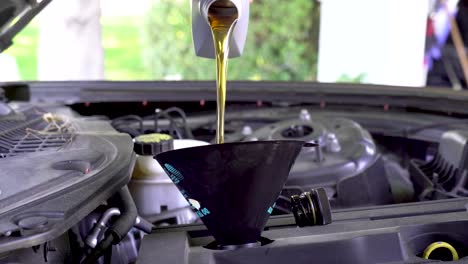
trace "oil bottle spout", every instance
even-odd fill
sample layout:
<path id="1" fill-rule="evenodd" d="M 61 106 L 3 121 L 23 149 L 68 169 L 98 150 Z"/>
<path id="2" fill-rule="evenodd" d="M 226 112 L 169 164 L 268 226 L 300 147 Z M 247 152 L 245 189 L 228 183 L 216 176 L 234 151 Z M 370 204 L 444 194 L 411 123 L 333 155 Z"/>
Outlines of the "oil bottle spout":
<path id="1" fill-rule="evenodd" d="M 192 0 L 192 33 L 194 46 L 196 55 L 200 57 L 211 58 L 215 58 L 215 51 L 213 42 L 213 38 L 209 24 L 208 17 L 209 10 L 215 9 L 219 12 L 225 12 L 227 15 L 235 13 L 237 17 L 237 21 L 232 33 L 231 39 L 229 43 L 229 58 L 241 56 L 244 48 L 247 35 L 249 16 L 249 8 L 250 0 Z"/>

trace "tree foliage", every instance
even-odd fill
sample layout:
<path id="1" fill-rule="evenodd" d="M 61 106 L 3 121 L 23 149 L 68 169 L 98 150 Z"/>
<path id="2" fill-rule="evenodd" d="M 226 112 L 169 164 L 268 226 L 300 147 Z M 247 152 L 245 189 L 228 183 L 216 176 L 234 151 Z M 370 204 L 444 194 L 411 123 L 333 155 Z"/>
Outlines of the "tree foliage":
<path id="1" fill-rule="evenodd" d="M 229 60 L 229 79 L 254 80 L 314 80 L 316 75 L 316 66 L 318 35 L 319 8 L 315 1 L 309 0 L 255 0 L 251 5 L 251 10 L 247 42 L 242 57 Z M 194 55 L 191 33 L 191 17 L 190 4 L 188 0 L 157 0 L 147 15 L 144 29 L 145 63 L 150 68 L 155 79 L 162 79 L 171 76 L 178 75 L 187 80 L 215 79 L 215 61 L 208 59 L 199 58 Z"/>

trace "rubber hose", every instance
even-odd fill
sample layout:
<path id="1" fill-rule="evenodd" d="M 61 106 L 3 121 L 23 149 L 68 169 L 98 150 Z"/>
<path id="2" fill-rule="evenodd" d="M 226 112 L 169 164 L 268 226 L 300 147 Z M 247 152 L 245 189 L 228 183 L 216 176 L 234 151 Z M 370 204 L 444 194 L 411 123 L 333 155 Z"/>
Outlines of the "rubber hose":
<path id="1" fill-rule="evenodd" d="M 118 192 L 114 201 L 117 202 L 117 206 L 120 210 L 121 214 L 119 218 L 115 222 L 108 230 L 106 233 L 114 237 L 114 244 L 117 244 L 124 238 L 134 225 L 137 217 L 137 209 L 135 204 L 129 191 L 127 185 Z"/>
<path id="2" fill-rule="evenodd" d="M 107 236 L 106 238 L 97 244 L 97 245 L 90 253 L 81 263 L 82 264 L 93 264 L 97 263 L 100 257 L 102 257 L 109 248 L 112 247 L 114 238 L 111 236 Z"/>
<path id="3" fill-rule="evenodd" d="M 139 217 L 139 223 L 135 224 L 135 228 L 136 228 L 148 234 L 151 233 L 151 232 L 153 228 L 154 227 L 152 223 L 145 219 L 140 216 Z"/>
<path id="4" fill-rule="evenodd" d="M 119 243 L 127 234 L 134 225 L 137 217 L 137 210 L 134 202 L 129 191 L 127 185 L 114 196 L 113 202 L 115 202 L 121 213 L 120 217 L 116 220 L 114 224 L 106 231 L 106 235 L 104 239 L 100 242 L 97 245 L 84 260 L 81 264 L 87 264 L 96 263 L 99 258 L 103 256 L 108 249 L 114 245 Z"/>
<path id="5" fill-rule="evenodd" d="M 140 135 L 142 133 L 137 130 L 129 127 L 120 126 L 116 126 L 115 129 L 120 132 L 122 133 L 126 133 L 132 136 L 132 137 L 136 137 Z"/>

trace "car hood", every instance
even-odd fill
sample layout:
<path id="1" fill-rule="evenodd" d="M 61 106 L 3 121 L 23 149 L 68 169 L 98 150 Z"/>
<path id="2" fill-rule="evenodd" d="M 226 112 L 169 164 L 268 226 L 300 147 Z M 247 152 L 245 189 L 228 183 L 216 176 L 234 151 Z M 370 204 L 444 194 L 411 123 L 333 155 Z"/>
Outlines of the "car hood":
<path id="1" fill-rule="evenodd" d="M 13 44 L 13 38 L 40 12 L 53 0 L 0 0 L 0 52 L 2 52 L 8 48 Z"/>

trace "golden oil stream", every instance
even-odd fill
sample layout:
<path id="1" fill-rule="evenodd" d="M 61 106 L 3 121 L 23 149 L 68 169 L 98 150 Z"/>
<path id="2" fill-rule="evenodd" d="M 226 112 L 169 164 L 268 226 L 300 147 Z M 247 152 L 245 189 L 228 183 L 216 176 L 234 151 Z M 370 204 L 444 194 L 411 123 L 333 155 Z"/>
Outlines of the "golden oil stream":
<path id="1" fill-rule="evenodd" d="M 238 14 L 235 7 L 219 7 L 214 4 L 208 11 L 208 18 L 213 37 L 215 49 L 216 64 L 217 102 L 217 119 L 216 142 L 218 144 L 224 143 L 224 124 L 225 106 L 226 96 L 227 74 L 230 38 L 238 18 Z"/>

